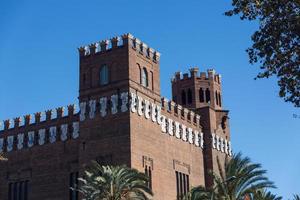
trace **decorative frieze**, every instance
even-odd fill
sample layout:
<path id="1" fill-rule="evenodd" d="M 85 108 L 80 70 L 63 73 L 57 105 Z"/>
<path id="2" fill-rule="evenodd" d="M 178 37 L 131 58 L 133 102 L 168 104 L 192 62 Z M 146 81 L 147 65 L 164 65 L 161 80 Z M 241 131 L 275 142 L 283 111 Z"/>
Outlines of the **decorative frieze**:
<path id="1" fill-rule="evenodd" d="M 217 150 L 230 156 L 232 156 L 231 142 L 226 139 L 223 138 L 218 135 L 217 135 L 214 133 L 211 134 L 212 142 L 212 148 Z"/>

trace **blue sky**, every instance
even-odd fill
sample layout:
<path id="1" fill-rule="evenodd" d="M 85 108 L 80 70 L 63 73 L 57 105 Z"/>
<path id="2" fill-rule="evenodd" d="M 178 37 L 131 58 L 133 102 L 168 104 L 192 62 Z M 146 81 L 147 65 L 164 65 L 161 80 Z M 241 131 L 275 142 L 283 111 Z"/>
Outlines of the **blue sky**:
<path id="1" fill-rule="evenodd" d="M 125 33 L 130 32 L 155 49 L 161 52 L 161 80 L 162 96 L 171 97 L 170 79 L 176 71 L 186 72 L 191 66 L 198 66 L 203 72 L 208 68 L 215 68 L 218 73 L 222 74 L 224 107 L 230 110 L 230 117 L 232 140 L 235 151 L 241 151 L 255 162 L 260 162 L 267 171 L 270 179 L 274 181 L 279 189 L 273 191 L 287 198 L 291 197 L 295 193 L 299 193 L 300 165 L 300 119 L 293 118 L 293 114 L 300 115 L 300 110 L 285 102 L 278 97 L 278 89 L 274 78 L 267 80 L 253 80 L 259 68 L 249 64 L 245 49 L 251 45 L 250 36 L 257 27 L 256 23 L 242 22 L 236 17 L 232 18 L 226 17 L 222 14 L 230 7 L 230 0 L 190 1 L 168 0 L 162 1 L 130 0 L 112 0 L 108 1 L 98 0 L 74 1 L 48 0 L 23 0 L 15 1 L 0 1 L 0 69 L 1 73 L 0 84 L 0 119 L 11 118 L 77 102 L 78 90 L 78 58 L 77 47 Z"/>

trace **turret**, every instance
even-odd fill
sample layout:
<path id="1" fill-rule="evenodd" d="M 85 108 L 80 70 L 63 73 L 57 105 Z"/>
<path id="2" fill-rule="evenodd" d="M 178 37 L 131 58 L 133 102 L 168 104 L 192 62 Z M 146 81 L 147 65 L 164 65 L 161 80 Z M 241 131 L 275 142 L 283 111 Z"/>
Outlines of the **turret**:
<path id="1" fill-rule="evenodd" d="M 207 70 L 207 73 L 203 72 L 198 73 L 199 70 L 197 66 L 190 69 L 190 73 L 185 73 L 182 77 L 180 72 L 176 72 L 174 77 L 172 80 L 172 89 L 173 101 L 185 107 L 192 109 L 196 109 L 204 107 L 209 106 L 215 109 L 222 109 L 221 80 L 221 75 L 216 74 L 215 70 L 211 69 Z"/>

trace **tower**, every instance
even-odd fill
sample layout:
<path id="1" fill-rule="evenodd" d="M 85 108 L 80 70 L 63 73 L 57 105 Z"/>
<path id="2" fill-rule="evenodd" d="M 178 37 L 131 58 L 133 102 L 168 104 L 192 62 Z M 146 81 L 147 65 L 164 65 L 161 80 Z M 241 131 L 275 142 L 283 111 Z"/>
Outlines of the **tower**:
<path id="1" fill-rule="evenodd" d="M 204 153 L 205 183 L 206 187 L 213 187 L 213 180 L 210 175 L 210 171 L 219 172 L 219 166 L 217 162 L 224 163 L 226 157 L 231 154 L 231 149 L 228 110 L 224 110 L 222 104 L 221 75 L 216 73 L 215 70 L 211 69 L 207 70 L 207 73 L 203 72 L 198 73 L 199 69 L 196 67 L 190 69 L 190 74 L 184 73 L 182 77 L 180 72 L 176 72 L 174 77 L 172 80 L 172 91 L 173 101 L 184 106 L 185 107 L 190 109 L 201 116 L 201 124 L 204 135 L 205 143 Z"/>
<path id="2" fill-rule="evenodd" d="M 141 96 L 153 99 L 155 103 L 160 101 L 159 58 L 160 54 L 130 34 L 125 34 L 120 37 L 114 37 L 109 40 L 105 40 L 78 48 L 80 57 L 79 66 L 79 94 L 80 110 L 90 115 L 81 114 L 85 118 L 80 121 L 80 129 L 83 148 L 80 149 L 79 158 L 81 163 L 86 163 L 90 160 L 98 158 L 99 162 L 105 164 L 125 164 L 128 166 L 132 166 L 130 153 L 132 148 L 131 135 L 131 126 L 132 120 L 127 108 L 130 102 L 130 93 L 133 92 Z M 99 145 L 100 140 L 102 145 Z"/>
<path id="3" fill-rule="evenodd" d="M 185 107 L 192 109 L 195 109 L 207 106 L 209 106 L 215 109 L 222 109 L 221 84 L 221 75 L 215 73 L 215 70 L 211 69 L 208 70 L 207 75 L 205 72 L 201 72 L 199 77 L 198 73 L 199 69 L 196 67 L 190 69 L 190 76 L 188 73 L 184 73 L 182 77 L 180 72 L 176 72 L 174 77 L 172 81 L 172 89 L 173 101 L 180 104 Z"/>

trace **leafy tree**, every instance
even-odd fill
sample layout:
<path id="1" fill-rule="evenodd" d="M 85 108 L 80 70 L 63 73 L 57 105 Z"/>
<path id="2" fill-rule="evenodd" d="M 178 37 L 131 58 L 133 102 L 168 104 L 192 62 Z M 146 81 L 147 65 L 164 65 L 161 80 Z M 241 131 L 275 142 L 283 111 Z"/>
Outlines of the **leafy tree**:
<path id="1" fill-rule="evenodd" d="M 251 64 L 258 63 L 261 70 L 256 78 L 268 78 L 271 76 L 277 76 L 280 89 L 279 94 L 285 101 L 293 103 L 295 106 L 300 107 L 300 0 L 232 0 L 232 4 L 233 8 L 224 14 L 228 16 L 239 15 L 242 20 L 255 20 L 259 22 L 259 28 L 252 36 L 253 46 L 247 49 L 247 50 Z"/>
<path id="2" fill-rule="evenodd" d="M 278 197 L 270 192 L 268 190 L 268 192 L 265 190 L 259 190 L 255 192 L 252 198 L 254 200 L 282 200 L 282 197 Z"/>
<path id="3" fill-rule="evenodd" d="M 248 157 L 242 157 L 242 153 L 238 153 L 230 159 L 226 159 L 223 169 L 218 159 L 218 168 L 219 174 L 213 173 L 212 174 L 214 178 L 215 186 L 212 188 L 205 189 L 204 187 L 200 186 L 193 188 L 189 194 L 188 199 L 193 200 L 206 200 L 211 199 L 218 200 L 222 199 L 227 200 L 244 200 L 246 196 L 253 196 L 256 191 L 262 190 L 266 188 L 275 188 L 274 184 L 265 176 L 266 172 L 267 171 L 262 169 L 260 164 L 252 163 Z"/>
<path id="4" fill-rule="evenodd" d="M 93 164 L 87 171 L 86 169 L 84 178 L 79 178 L 79 181 L 82 183 L 79 187 L 78 191 L 83 195 L 85 200 L 125 200 L 129 199 L 136 200 L 146 200 L 150 199 L 153 194 L 151 190 L 147 185 L 148 178 L 143 174 L 134 169 L 129 168 L 124 166 L 102 166 L 96 162 L 93 162 Z"/>

